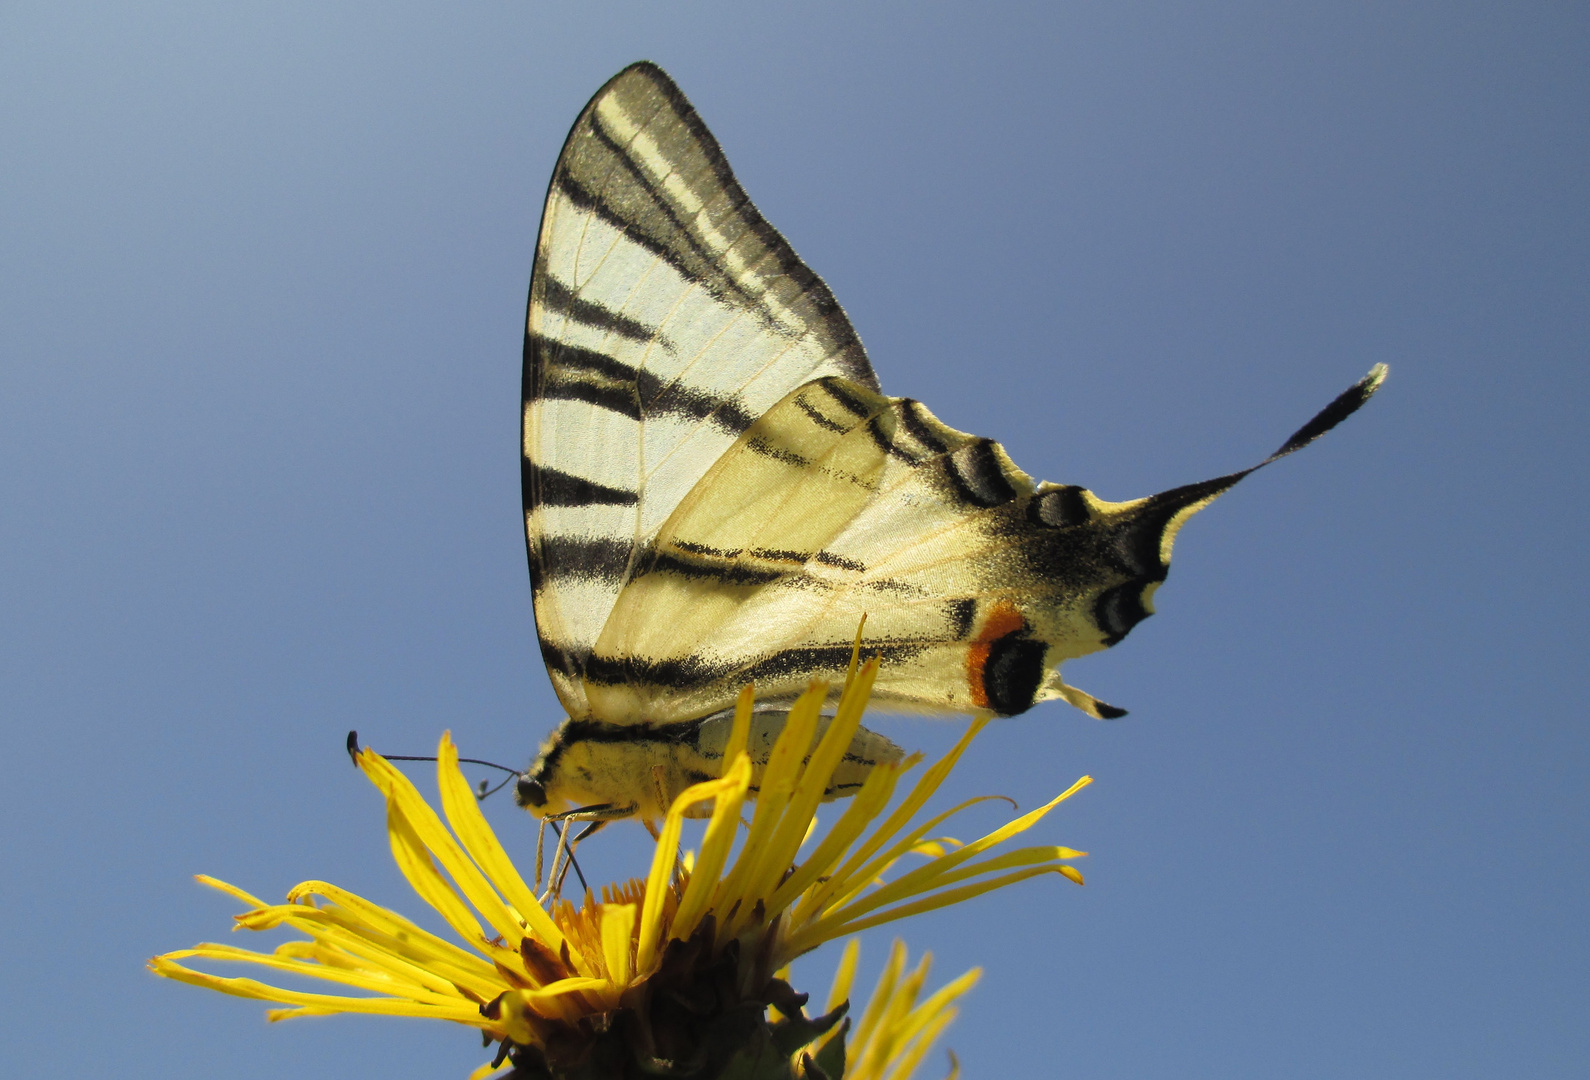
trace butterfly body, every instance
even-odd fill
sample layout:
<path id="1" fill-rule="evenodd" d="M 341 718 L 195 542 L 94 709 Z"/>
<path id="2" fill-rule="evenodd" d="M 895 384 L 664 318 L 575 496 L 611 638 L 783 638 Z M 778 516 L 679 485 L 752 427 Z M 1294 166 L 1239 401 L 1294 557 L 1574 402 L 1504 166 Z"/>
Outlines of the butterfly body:
<path id="1" fill-rule="evenodd" d="M 717 776 L 713 729 L 747 683 L 774 709 L 757 715 L 762 735 L 777 736 L 779 712 L 815 678 L 842 678 L 863 615 L 862 653 L 883 659 L 871 700 L 884 710 L 1012 715 L 1057 697 L 1101 719 L 1123 714 L 1061 680 L 1061 663 L 1116 644 L 1148 613 L 1181 525 L 1253 468 L 1126 503 L 1107 502 L 1078 486 L 1035 482 L 995 442 L 950 428 L 917 401 L 883 394 L 858 338 L 832 294 L 748 200 L 713 137 L 667 75 L 644 62 L 627 68 L 598 92 L 571 130 L 550 184 L 531 285 L 525 347 L 523 469 L 527 543 L 541 652 L 568 717 L 521 784 L 521 802 L 541 814 L 591 807 L 594 816 L 652 815 L 694 777 Z M 1336 400 L 1259 467 L 1306 444 L 1365 402 L 1385 373 L 1381 367 Z M 863 728 L 852 755 L 858 763 L 899 758 L 898 748 Z"/>
<path id="2" fill-rule="evenodd" d="M 658 820 L 687 787 L 721 775 L 733 714 L 724 712 L 703 719 L 662 723 L 612 724 L 594 720 L 566 720 L 547 741 L 535 765 L 523 776 L 518 788 L 520 802 L 545 817 L 574 813 L 586 820 L 628 817 Z M 826 801 L 855 793 L 877 763 L 900 761 L 904 752 L 888 738 L 863 728 L 858 731 L 823 794 Z M 757 792 L 772 748 L 784 726 L 787 710 L 758 708 L 752 715 L 746 749 L 752 763 L 751 793 Z M 831 718 L 819 719 L 815 737 L 820 740 Z M 704 808 L 693 808 L 685 816 L 699 816 Z"/>

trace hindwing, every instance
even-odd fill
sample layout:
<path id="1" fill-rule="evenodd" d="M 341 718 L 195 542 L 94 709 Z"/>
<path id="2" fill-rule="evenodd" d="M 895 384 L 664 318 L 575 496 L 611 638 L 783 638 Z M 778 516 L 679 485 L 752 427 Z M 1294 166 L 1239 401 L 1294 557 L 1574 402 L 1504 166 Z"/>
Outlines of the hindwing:
<path id="1" fill-rule="evenodd" d="M 587 695 L 595 712 L 612 722 L 684 720 L 720 709 L 746 683 L 755 682 L 762 701 L 793 698 L 813 676 L 841 677 L 863 615 L 862 651 L 884 657 L 871 698 L 876 706 L 911 711 L 1020 713 L 1040 701 L 1062 698 L 1098 717 L 1123 714 L 1062 682 L 1059 664 L 1113 645 L 1152 610 L 1153 592 L 1166 575 L 1175 534 L 1186 520 L 1253 469 L 1129 502 L 1108 502 L 1079 487 L 1033 482 L 996 443 L 949 428 L 915 400 L 888 397 L 830 376 L 799 387 L 749 428 L 679 504 L 620 595 L 588 665 Z M 1296 449 L 1319 434 L 1312 421 L 1269 460 Z M 1356 407 L 1378 383 L 1378 374 L 1342 396 Z"/>

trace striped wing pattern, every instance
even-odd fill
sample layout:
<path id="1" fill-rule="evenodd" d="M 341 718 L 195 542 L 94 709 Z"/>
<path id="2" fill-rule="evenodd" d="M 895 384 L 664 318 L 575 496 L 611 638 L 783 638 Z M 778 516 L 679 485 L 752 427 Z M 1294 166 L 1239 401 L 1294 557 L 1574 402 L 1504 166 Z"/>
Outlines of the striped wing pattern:
<path id="1" fill-rule="evenodd" d="M 887 397 L 833 376 L 799 387 L 749 428 L 676 509 L 623 591 L 592 656 L 587 678 L 591 704 L 609 722 L 678 721 L 712 712 L 753 680 L 761 699 L 775 701 L 799 694 L 813 675 L 839 677 L 849 661 L 856 625 L 866 615 L 863 650 L 885 658 L 873 691 L 874 704 L 908 711 L 1020 713 L 1040 701 L 1062 698 L 1100 718 L 1122 712 L 1062 682 L 1060 663 L 1113 645 L 1152 610 L 1153 592 L 1166 575 L 1175 534 L 1187 519 L 1254 469 L 1128 502 L 1110 503 L 1079 487 L 1033 482 L 996 443 L 953 430 L 912 399 Z M 1268 461 L 1299 448 L 1334 423 L 1328 411 L 1303 429 Z M 1374 375 L 1342 397 L 1355 409 L 1379 381 Z"/>
<path id="2" fill-rule="evenodd" d="M 672 81 L 654 65 L 641 63 L 622 71 L 593 98 L 570 132 L 550 183 L 537 249 L 527 320 L 523 398 L 523 493 L 529 558 L 541 648 L 558 694 L 571 716 L 589 715 L 582 682 L 593 647 L 636 560 L 683 497 L 751 424 L 797 385 L 834 374 L 874 389 L 877 385 L 860 342 L 829 290 L 757 211 L 735 179 L 717 143 Z"/>
<path id="3" fill-rule="evenodd" d="M 996 443 L 948 428 L 915 400 L 882 396 L 857 338 L 829 291 L 750 204 L 711 136 L 671 81 L 652 64 L 635 64 L 598 92 L 569 135 L 549 190 L 531 289 L 524 384 L 524 507 L 541 651 L 572 723 L 665 729 L 724 711 L 749 681 L 765 704 L 793 699 L 813 677 L 842 675 L 863 614 L 865 651 L 884 657 L 873 700 L 906 711 L 1015 713 L 1058 697 L 1099 718 L 1123 713 L 1062 682 L 1060 663 L 1114 645 L 1150 612 L 1181 524 L 1252 470 L 1306 445 L 1357 409 L 1380 385 L 1382 367 L 1348 390 L 1257 467 L 1126 503 L 1104 502 L 1082 487 L 1033 482 Z"/>

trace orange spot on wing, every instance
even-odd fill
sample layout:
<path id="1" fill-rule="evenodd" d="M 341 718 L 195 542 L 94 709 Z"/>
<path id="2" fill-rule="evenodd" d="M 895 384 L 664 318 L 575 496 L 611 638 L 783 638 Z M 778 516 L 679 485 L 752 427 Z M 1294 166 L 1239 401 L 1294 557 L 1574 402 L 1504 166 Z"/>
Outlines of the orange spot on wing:
<path id="1" fill-rule="evenodd" d="M 984 669 L 991 650 L 992 643 L 1009 634 L 1021 630 L 1026 624 L 1025 619 L 1012 603 L 1000 601 L 992 608 L 969 648 L 967 659 L 967 679 L 972 702 L 977 708 L 988 708 L 988 702 L 984 679 Z"/>

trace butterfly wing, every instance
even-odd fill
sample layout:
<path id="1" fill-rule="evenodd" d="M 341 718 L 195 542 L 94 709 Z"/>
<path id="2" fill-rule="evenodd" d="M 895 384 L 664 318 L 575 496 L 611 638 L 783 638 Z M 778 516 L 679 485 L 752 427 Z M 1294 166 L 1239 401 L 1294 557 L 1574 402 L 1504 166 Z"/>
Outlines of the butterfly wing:
<path id="1" fill-rule="evenodd" d="M 911 711 L 1020 713 L 1039 701 L 1062 698 L 1100 718 L 1123 713 L 1062 682 L 1060 663 L 1111 646 L 1152 611 L 1152 595 L 1166 575 L 1174 537 L 1184 522 L 1248 473 L 1312 441 L 1367 400 L 1385 374 L 1379 367 L 1326 408 L 1259 466 L 1127 503 L 1109 503 L 1078 487 L 1033 482 L 996 443 L 948 428 L 914 400 L 887 397 L 838 377 L 822 378 L 797 389 L 750 427 L 679 504 L 619 597 L 587 666 L 587 692 L 598 715 L 619 720 L 678 721 L 722 709 L 745 682 L 756 682 L 759 700 L 774 701 L 799 693 L 814 674 L 836 677 L 844 671 L 859 620 L 867 615 L 862 650 L 885 658 L 872 694 L 875 704 Z"/>
<path id="2" fill-rule="evenodd" d="M 567 138 L 549 186 L 531 283 L 524 354 L 522 478 L 527 543 L 540 647 L 561 701 L 572 717 L 589 715 L 584 678 L 593 648 L 634 565 L 680 502 L 755 420 L 797 387 L 815 378 L 838 375 L 873 391 L 877 384 L 859 340 L 829 290 L 750 203 L 715 140 L 673 82 L 653 64 L 639 63 L 616 75 L 587 105 Z"/>

